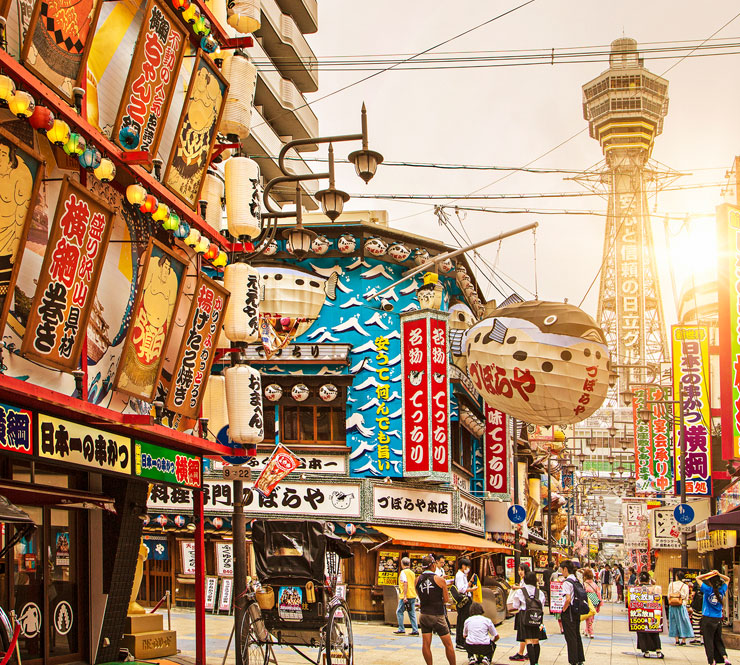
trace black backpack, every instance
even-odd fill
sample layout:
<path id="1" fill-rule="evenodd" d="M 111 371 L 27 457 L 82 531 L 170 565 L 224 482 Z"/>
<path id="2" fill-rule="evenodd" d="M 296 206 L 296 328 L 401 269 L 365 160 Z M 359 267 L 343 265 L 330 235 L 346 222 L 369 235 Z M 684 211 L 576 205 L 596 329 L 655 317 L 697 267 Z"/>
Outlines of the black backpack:
<path id="1" fill-rule="evenodd" d="M 580 618 L 580 617 L 589 613 L 588 595 L 581 582 L 576 579 L 569 579 L 573 587 L 573 598 L 569 609 L 572 616 Z"/>
<path id="2" fill-rule="evenodd" d="M 536 588 L 531 596 L 524 586 L 522 586 L 526 603 L 523 618 L 523 625 L 530 627 L 539 627 L 543 621 L 543 606 L 538 596 L 539 596 L 538 592 Z"/>

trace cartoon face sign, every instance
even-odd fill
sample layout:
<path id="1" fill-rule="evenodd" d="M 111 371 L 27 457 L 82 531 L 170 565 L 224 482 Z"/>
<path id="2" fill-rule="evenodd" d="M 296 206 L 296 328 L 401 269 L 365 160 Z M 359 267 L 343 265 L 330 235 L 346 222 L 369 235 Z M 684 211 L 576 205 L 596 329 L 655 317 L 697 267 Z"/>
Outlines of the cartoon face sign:
<path id="1" fill-rule="evenodd" d="M 438 267 L 441 272 L 447 274 L 453 269 L 454 265 L 452 260 L 448 258 L 439 263 Z"/>
<path id="2" fill-rule="evenodd" d="M 347 509 L 350 506 L 351 502 L 354 497 L 354 493 L 346 494 L 348 493 L 337 491 L 333 491 L 330 496 L 331 503 L 336 509 L 341 510 Z"/>
<path id="3" fill-rule="evenodd" d="M 325 384 L 320 387 L 318 392 L 319 396 L 322 400 L 326 402 L 330 402 L 334 400 L 338 395 L 339 391 L 337 387 L 333 384 Z"/>
<path id="4" fill-rule="evenodd" d="M 264 389 L 264 395 L 267 400 L 271 402 L 276 402 L 280 400 L 283 394 L 283 390 L 281 385 L 272 383 L 274 384 L 268 384 Z"/>
<path id="5" fill-rule="evenodd" d="M 340 236 L 337 242 L 337 247 L 341 253 L 349 254 L 355 251 L 357 243 L 355 238 L 349 234 L 345 234 Z"/>
<path id="6" fill-rule="evenodd" d="M 373 256 L 377 257 L 382 256 L 386 253 L 387 247 L 386 243 L 379 238 L 371 238 L 366 241 L 365 245 L 365 249 L 367 253 Z"/>
<path id="7" fill-rule="evenodd" d="M 277 253 L 278 249 L 278 244 L 275 240 L 271 240 L 268 244 L 263 253 L 266 256 L 272 256 Z"/>
<path id="8" fill-rule="evenodd" d="M 300 402 L 305 401 L 308 397 L 310 393 L 309 388 L 304 384 L 300 383 L 293 386 L 291 390 L 291 395 L 295 401 Z"/>
<path id="9" fill-rule="evenodd" d="M 413 259 L 416 265 L 420 265 L 426 262 L 430 257 L 428 250 L 420 248 L 414 251 Z"/>
<path id="10" fill-rule="evenodd" d="M 401 262 L 406 260 L 410 256 L 411 252 L 406 246 L 400 243 L 394 243 L 389 247 L 387 251 L 389 256 L 395 260 Z"/>
<path id="11" fill-rule="evenodd" d="M 312 243 L 311 248 L 314 253 L 318 255 L 324 255 L 329 249 L 331 244 L 327 237 L 323 235 L 319 235 L 314 239 Z"/>

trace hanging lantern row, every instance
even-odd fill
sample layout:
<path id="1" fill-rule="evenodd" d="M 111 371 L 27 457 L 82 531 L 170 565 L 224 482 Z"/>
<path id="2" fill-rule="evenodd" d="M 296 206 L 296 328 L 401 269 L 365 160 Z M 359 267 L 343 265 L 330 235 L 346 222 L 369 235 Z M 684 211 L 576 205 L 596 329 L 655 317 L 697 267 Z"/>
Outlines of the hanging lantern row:
<path id="1" fill-rule="evenodd" d="M 335 400 L 339 394 L 339 389 L 335 384 L 328 383 L 320 386 L 317 391 L 318 396 L 325 402 L 331 402 Z M 311 389 L 303 383 L 298 383 L 291 388 L 290 394 L 293 399 L 298 402 L 304 402 L 311 395 Z M 282 397 L 284 393 L 283 387 L 276 383 L 272 383 L 267 385 L 264 390 L 264 395 L 267 400 L 271 402 L 278 402 Z"/>
<path id="2" fill-rule="evenodd" d="M 192 227 L 175 212 L 164 203 L 160 202 L 140 184 L 135 183 L 128 186 L 126 190 L 126 199 L 131 206 L 137 208 L 141 213 L 150 215 L 152 220 L 161 224 L 162 228 L 169 232 L 189 246 L 197 253 L 202 255 L 216 267 L 224 267 L 228 262 L 227 254 L 196 229 Z"/>
<path id="3" fill-rule="evenodd" d="M 476 288 L 464 265 L 460 264 L 456 270 L 456 280 L 459 287 L 463 293 L 473 312 L 478 319 L 482 316 L 484 308 L 484 304 L 479 296 Z"/>

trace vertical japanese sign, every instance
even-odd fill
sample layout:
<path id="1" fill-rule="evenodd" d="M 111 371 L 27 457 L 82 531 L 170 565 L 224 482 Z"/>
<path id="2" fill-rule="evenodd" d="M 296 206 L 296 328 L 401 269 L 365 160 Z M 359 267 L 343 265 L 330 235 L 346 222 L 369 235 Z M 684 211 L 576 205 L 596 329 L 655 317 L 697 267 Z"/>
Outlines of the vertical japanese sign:
<path id="1" fill-rule="evenodd" d="M 167 250 L 162 244 L 151 238 L 141 276 L 128 332 L 115 377 L 114 386 L 120 392 L 145 401 L 153 401 L 172 326 L 172 320 L 177 307 L 186 270 L 185 263 Z"/>
<path id="2" fill-rule="evenodd" d="M 112 138 L 126 150 L 145 150 L 155 157 L 168 112 L 188 35 L 166 4 L 151 0 L 147 4 L 124 90 L 124 95 L 113 127 Z"/>
<path id="3" fill-rule="evenodd" d="M 717 207 L 718 241 L 719 256 L 718 267 L 720 357 L 722 457 L 726 460 L 740 458 L 740 208 L 726 204 Z"/>
<path id="4" fill-rule="evenodd" d="M 505 500 L 510 500 L 509 483 L 509 448 L 507 440 L 507 416 L 502 412 L 487 405 L 485 405 L 485 414 L 484 462 L 485 466 L 485 490 L 488 495 L 494 495 Z"/>
<path id="5" fill-rule="evenodd" d="M 219 284 L 201 274 L 198 278 L 188 317 L 185 324 L 183 336 L 175 365 L 175 371 L 166 400 L 166 408 L 189 418 L 194 418 L 198 416 L 206 385 L 214 358 L 219 331 L 229 298 L 229 293 Z"/>
<path id="6" fill-rule="evenodd" d="M 633 416 L 635 443 L 637 490 L 641 492 L 654 493 L 666 493 L 673 490 L 673 462 L 671 450 L 671 436 L 665 412 L 665 405 L 651 403 L 665 399 L 665 391 L 657 386 L 653 388 L 633 388 Z M 643 422 L 639 412 L 646 408 L 650 410 L 650 417 L 647 423 Z"/>
<path id="7" fill-rule="evenodd" d="M 431 477 L 444 481 L 451 481 L 449 422 L 449 385 L 447 367 L 447 313 L 426 311 L 401 314 L 401 324 L 403 392 L 404 477 Z"/>
<path id="8" fill-rule="evenodd" d="M 23 355 L 45 365 L 64 371 L 70 371 L 77 368 L 83 342 L 113 224 L 114 213 L 109 207 L 75 181 L 64 178 L 35 293 L 31 305 L 21 349 Z"/>
<path id="9" fill-rule="evenodd" d="M 376 409 L 376 424 L 378 428 L 378 440 L 377 451 L 378 471 L 387 472 L 391 470 L 390 457 L 390 436 L 388 432 L 390 425 L 390 411 L 387 404 L 390 394 L 390 372 L 388 352 L 391 341 L 385 336 L 377 336 L 375 340 L 375 346 L 377 350 L 375 358 L 379 365 L 376 389 L 376 395 L 378 403 Z"/>
<path id="10" fill-rule="evenodd" d="M 711 421 L 709 387 L 709 365 L 708 328 L 700 326 L 672 326 L 671 331 L 674 387 L 673 391 L 674 399 L 680 399 L 682 403 L 684 422 L 685 451 L 680 450 L 680 420 L 675 418 L 675 461 L 676 493 L 680 493 L 680 482 L 686 482 L 686 494 L 711 496 L 712 490 L 711 467 Z M 684 452 L 686 479 L 680 477 L 680 455 Z"/>
<path id="11" fill-rule="evenodd" d="M 0 403 L 0 450 L 31 455 L 33 451 L 33 433 L 32 428 L 33 416 L 32 411 Z"/>

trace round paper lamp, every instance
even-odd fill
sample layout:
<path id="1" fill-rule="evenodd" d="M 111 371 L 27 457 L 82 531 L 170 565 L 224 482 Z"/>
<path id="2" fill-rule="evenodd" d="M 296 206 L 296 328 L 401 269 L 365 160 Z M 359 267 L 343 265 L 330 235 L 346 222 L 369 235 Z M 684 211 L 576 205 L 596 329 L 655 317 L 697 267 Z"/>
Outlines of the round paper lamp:
<path id="1" fill-rule="evenodd" d="M 251 119 L 251 112 L 256 88 L 257 68 L 243 55 L 236 53 L 225 58 L 222 67 L 222 73 L 230 84 L 220 124 L 220 132 L 226 135 L 233 134 L 241 138 L 246 138 L 249 134 Z"/>
<path id="2" fill-rule="evenodd" d="M 201 38 L 200 44 L 202 49 L 207 53 L 212 54 L 218 50 L 219 46 L 218 42 L 214 36 L 210 33 Z"/>
<path id="3" fill-rule="evenodd" d="M 32 114 L 35 107 L 35 101 L 31 94 L 22 90 L 18 90 L 8 101 L 9 110 L 17 117 L 23 119 L 27 118 Z"/>
<path id="4" fill-rule="evenodd" d="M 139 139 L 139 133 L 136 128 L 131 125 L 123 125 L 119 131 L 119 140 L 124 148 L 133 149 L 138 145 Z"/>
<path id="5" fill-rule="evenodd" d="M 209 171 L 206 176 L 202 194 L 202 198 L 207 202 L 206 209 L 205 220 L 208 225 L 216 231 L 221 232 L 224 227 L 222 201 L 224 197 L 224 183 L 221 175 L 213 171 Z"/>
<path id="6" fill-rule="evenodd" d="M 79 134 L 74 132 L 70 134 L 70 138 L 63 148 L 68 155 L 74 155 L 79 156 L 86 150 L 86 140 Z"/>
<path id="7" fill-rule="evenodd" d="M 172 232 L 176 231 L 179 228 L 180 222 L 179 218 L 175 215 L 168 212 L 167 215 L 162 222 L 162 227 L 166 230 Z"/>
<path id="8" fill-rule="evenodd" d="M 261 27 L 261 15 L 260 0 L 236 0 L 227 6 L 228 19 L 228 23 L 239 32 L 243 34 L 253 33 Z"/>
<path id="9" fill-rule="evenodd" d="M 185 244 L 191 247 L 195 247 L 201 239 L 201 235 L 199 231 L 194 228 L 190 228 L 188 235 L 184 239 Z"/>
<path id="10" fill-rule="evenodd" d="M 64 121 L 59 119 L 55 119 L 52 126 L 48 131 L 47 136 L 48 140 L 54 144 L 60 146 L 62 146 L 67 143 L 70 137 L 70 130 L 69 125 Z"/>
<path id="11" fill-rule="evenodd" d="M 260 285 L 260 273 L 254 268 L 242 262 L 230 264 L 224 268 L 224 286 L 231 294 L 224 318 L 224 333 L 231 342 L 255 342 L 259 339 Z"/>
<path id="12" fill-rule="evenodd" d="M 184 239 L 188 237 L 190 233 L 190 227 L 188 223 L 181 219 L 178 229 L 173 233 L 177 238 Z"/>
<path id="13" fill-rule="evenodd" d="M 210 375 L 206 386 L 202 403 L 202 417 L 208 419 L 208 432 L 206 438 L 213 441 L 223 427 L 228 426 L 228 417 L 226 403 L 226 398 L 225 377 L 218 375 Z"/>
<path id="14" fill-rule="evenodd" d="M 201 14 L 195 21 L 193 26 L 193 30 L 196 35 L 203 37 L 211 32 L 211 25 L 209 20 Z"/>
<path id="15" fill-rule="evenodd" d="M 260 175 L 259 166 L 255 161 L 245 157 L 233 157 L 225 164 L 225 177 L 226 211 L 229 234 L 238 238 L 242 236 L 253 238 L 260 234 L 261 228 L 259 203 L 260 195 L 259 179 Z"/>
<path id="16" fill-rule="evenodd" d="M 236 443 L 247 444 L 253 444 L 260 443 L 264 437 L 264 421 L 262 401 L 261 379 L 259 371 L 246 365 L 242 364 L 224 369 L 224 373 L 226 385 L 226 398 L 229 428 L 229 438 Z"/>
<path id="17" fill-rule="evenodd" d="M 29 124 L 36 130 L 42 133 L 48 132 L 52 127 L 54 123 L 54 117 L 50 110 L 46 107 L 37 105 L 34 110 L 29 119 Z"/>
<path id="18" fill-rule="evenodd" d="M 107 158 L 102 158 L 98 166 L 94 170 L 94 175 L 102 182 L 110 182 L 115 178 L 116 170 L 115 166 L 111 160 Z"/>
<path id="19" fill-rule="evenodd" d="M 159 222 L 164 223 L 169 220 L 170 216 L 170 212 L 169 207 L 165 204 L 160 202 L 157 207 L 156 211 L 152 215 L 152 220 Z M 175 215 L 176 226 L 168 230 L 175 230 L 179 225 L 179 218 Z"/>
<path id="20" fill-rule="evenodd" d="M 179 11 L 183 11 L 190 6 L 190 0 L 172 0 L 173 7 Z"/>
<path id="21" fill-rule="evenodd" d="M 211 244 L 209 239 L 205 236 L 201 235 L 200 240 L 195 244 L 194 248 L 196 253 L 203 254 L 208 250 Z"/>
<path id="22" fill-rule="evenodd" d="M 16 91 L 16 86 L 13 80 L 9 77 L 5 75 L 0 75 L 0 101 L 8 103 L 15 93 Z"/>
<path id="23" fill-rule="evenodd" d="M 225 251 L 219 251 L 218 256 L 212 262 L 215 267 L 222 267 L 226 266 L 228 262 L 228 257 Z"/>
<path id="24" fill-rule="evenodd" d="M 218 257 L 220 250 L 216 243 L 211 243 L 209 248 L 204 254 L 204 258 L 210 261 L 212 261 Z"/>
<path id="25" fill-rule="evenodd" d="M 141 204 L 139 208 L 142 213 L 146 213 L 151 214 L 155 212 L 159 205 L 157 198 L 150 194 L 149 193 Z"/>
<path id="26" fill-rule="evenodd" d="M 138 184 L 132 184 L 127 187 L 126 192 L 126 197 L 128 201 L 131 205 L 141 205 L 147 197 L 147 193 L 145 188 Z"/>
<path id="27" fill-rule="evenodd" d="M 83 168 L 89 169 L 95 169 L 100 165 L 102 158 L 100 151 L 94 146 L 88 145 L 83 153 L 79 156 L 78 160 Z"/>
<path id="28" fill-rule="evenodd" d="M 186 20 L 190 25 L 194 24 L 201 14 L 199 9 L 196 5 L 191 3 L 188 7 L 184 10 L 182 15 L 184 20 Z"/>

